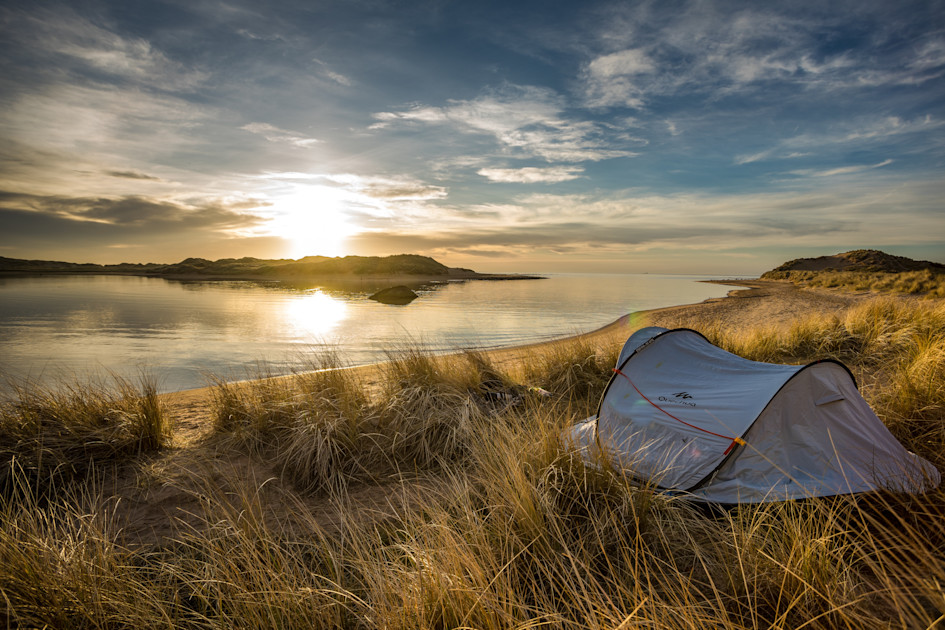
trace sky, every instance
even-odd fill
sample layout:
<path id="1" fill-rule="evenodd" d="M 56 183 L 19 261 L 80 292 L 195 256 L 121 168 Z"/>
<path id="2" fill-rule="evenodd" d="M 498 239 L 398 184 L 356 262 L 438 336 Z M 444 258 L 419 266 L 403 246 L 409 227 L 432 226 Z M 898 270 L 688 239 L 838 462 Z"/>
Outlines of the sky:
<path id="1" fill-rule="evenodd" d="M 570 1 L 178 0 L 4 1 L 0 6 L 0 256 L 85 262 L 175 262 L 191 256 L 206 258 L 418 254 L 481 271 L 758 274 L 790 259 L 867 248 L 945 263 L 945 1 Z"/>

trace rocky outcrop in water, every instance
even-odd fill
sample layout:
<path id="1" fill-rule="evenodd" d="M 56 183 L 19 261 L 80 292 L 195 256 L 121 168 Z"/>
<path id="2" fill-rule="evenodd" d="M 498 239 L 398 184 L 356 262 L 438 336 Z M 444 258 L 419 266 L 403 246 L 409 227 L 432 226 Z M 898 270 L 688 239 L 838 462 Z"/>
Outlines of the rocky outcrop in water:
<path id="1" fill-rule="evenodd" d="M 419 296 L 407 286 L 400 285 L 384 289 L 368 297 L 371 299 L 385 304 L 402 305 L 408 304 Z"/>

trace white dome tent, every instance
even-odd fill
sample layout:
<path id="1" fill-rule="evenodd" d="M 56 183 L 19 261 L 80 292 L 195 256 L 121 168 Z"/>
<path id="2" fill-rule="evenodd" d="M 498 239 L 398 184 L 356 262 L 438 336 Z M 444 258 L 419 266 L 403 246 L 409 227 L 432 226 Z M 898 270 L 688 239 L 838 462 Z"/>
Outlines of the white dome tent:
<path id="1" fill-rule="evenodd" d="M 799 366 L 762 363 L 744 359 L 715 346 L 694 330 L 649 327 L 632 334 L 620 353 L 614 375 L 603 394 L 597 414 L 570 429 L 569 438 L 587 457 L 602 456 L 634 477 L 702 501 L 724 503 L 777 501 L 887 489 L 919 493 L 939 485 L 941 475 L 933 465 L 905 449 L 891 434 L 860 395 L 851 372 L 839 362 L 826 360 Z"/>

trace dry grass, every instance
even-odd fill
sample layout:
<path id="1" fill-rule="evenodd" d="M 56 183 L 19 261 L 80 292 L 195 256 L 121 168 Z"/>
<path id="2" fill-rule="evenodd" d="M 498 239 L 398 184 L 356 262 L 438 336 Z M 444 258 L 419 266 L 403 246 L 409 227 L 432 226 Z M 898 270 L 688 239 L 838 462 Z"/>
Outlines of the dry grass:
<path id="1" fill-rule="evenodd" d="M 317 628 L 931 628 L 945 620 L 945 490 L 918 496 L 884 494 L 748 506 L 716 513 L 631 483 L 605 462 L 591 468 L 559 442 L 560 431 L 594 406 L 617 352 L 576 344 L 522 365 L 523 382 L 553 391 L 554 397 L 529 396 L 479 354 L 436 359 L 409 352 L 393 357 L 374 396 L 368 397 L 354 371 L 334 370 L 237 386 L 218 383 L 215 409 L 218 435 L 237 449 L 280 462 L 302 497 L 326 491 L 344 505 L 344 489 L 356 484 L 388 483 L 393 474 L 422 469 L 436 471 L 441 482 L 425 501 L 381 522 L 350 515 L 339 532 L 324 533 L 302 499 L 286 507 L 297 520 L 312 519 L 304 537 L 265 518 L 257 487 L 199 489 L 203 518 L 162 549 L 122 548 L 100 489 L 89 483 L 44 505 L 20 491 L 0 500 L 0 593 L 11 625 L 68 627 Z M 945 313 L 941 304 L 883 301 L 852 309 L 834 321 L 800 321 L 789 332 L 708 330 L 718 342 L 751 357 L 802 362 L 828 354 L 846 359 L 858 374 L 870 401 L 907 447 L 943 466 Z M 16 472 L 14 487 L 26 488 L 34 481 Z"/>
<path id="2" fill-rule="evenodd" d="M 463 459 L 475 439 L 470 422 L 478 416 L 493 412 L 495 407 L 479 388 L 485 364 L 477 353 L 448 358 L 427 356 L 412 348 L 391 356 L 383 368 L 385 377 L 376 397 L 368 397 L 356 371 L 344 369 L 334 361 L 319 364 L 315 370 L 290 379 L 264 378 L 241 384 L 219 383 L 215 389 L 217 430 L 244 450 L 282 462 L 283 473 L 294 481 L 301 491 L 343 493 L 350 482 L 382 479 L 439 467 Z M 492 371 L 490 377 L 502 384 L 506 379 Z"/>
<path id="3" fill-rule="evenodd" d="M 804 286 L 827 288 L 839 288 L 849 290 L 899 293 L 904 294 L 918 294 L 936 298 L 945 297 L 945 273 L 927 269 L 921 271 L 895 272 L 809 271 L 768 272 L 764 277 L 768 279 L 786 279 Z"/>
<path id="4" fill-rule="evenodd" d="M 14 395 L 0 403 L 0 493 L 5 494 L 13 490 L 13 480 L 18 471 L 28 479 L 34 491 L 45 493 L 52 487 L 83 479 L 94 468 L 124 462 L 141 453 L 161 448 L 169 438 L 169 427 L 153 381 L 143 376 L 138 386 L 127 380 L 115 377 L 111 386 L 98 383 L 79 383 L 51 388 L 28 383 L 14 383 Z"/>

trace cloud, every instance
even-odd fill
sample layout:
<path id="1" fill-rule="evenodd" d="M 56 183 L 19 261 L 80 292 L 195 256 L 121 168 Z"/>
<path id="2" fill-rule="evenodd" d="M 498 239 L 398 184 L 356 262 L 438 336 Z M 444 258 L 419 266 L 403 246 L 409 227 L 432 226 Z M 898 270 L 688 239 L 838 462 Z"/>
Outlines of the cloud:
<path id="1" fill-rule="evenodd" d="M 486 249 L 470 247 L 466 248 L 455 248 L 451 251 L 456 254 L 485 258 L 513 258 L 518 256 L 517 252 L 511 248 L 497 249 Z"/>
<path id="2" fill-rule="evenodd" d="M 194 256 L 217 258 L 250 255 L 274 258 L 284 255 L 286 243 L 283 239 L 269 236 L 257 236 L 250 232 L 200 229 L 202 221 L 192 222 L 184 221 L 185 229 L 179 229 L 179 224 L 121 224 L 76 220 L 60 214 L 7 208 L 4 204 L 0 209 L 0 231 L 9 238 L 0 247 L 7 257 L 115 263 L 123 261 L 139 262 L 152 261 L 168 263 Z"/>
<path id="3" fill-rule="evenodd" d="M 103 173 L 112 177 L 129 179 L 155 181 L 163 181 L 161 178 L 153 176 L 137 171 L 126 171 L 108 170 Z"/>
<path id="4" fill-rule="evenodd" d="M 856 165 L 823 170 L 801 169 L 790 171 L 789 174 L 800 176 L 825 177 L 829 177 L 837 175 L 844 175 L 857 173 L 883 167 L 893 163 L 893 159 L 887 159 L 879 163 L 871 165 Z"/>
<path id="5" fill-rule="evenodd" d="M 147 39 L 120 34 L 108 23 L 97 23 L 66 6 L 61 5 L 54 9 L 38 9 L 32 12 L 14 10 L 6 12 L 6 19 L 0 30 L 6 38 L 31 52 L 35 59 L 43 59 L 48 65 L 36 69 L 41 72 L 68 73 L 79 75 L 94 74 L 157 88 L 163 91 L 170 90 L 191 89 L 203 83 L 209 77 L 206 73 L 171 59 L 163 52 L 155 48 Z"/>
<path id="6" fill-rule="evenodd" d="M 46 196 L 4 191 L 0 193 L 0 220 L 5 222 L 16 216 L 18 225 L 56 220 L 63 225 L 95 224 L 116 228 L 121 232 L 146 237 L 155 233 L 171 233 L 176 231 L 247 232 L 266 223 L 262 217 L 235 209 L 225 202 L 214 200 L 206 200 L 199 203 L 187 204 L 175 201 L 133 196 L 115 198 Z M 246 203 L 238 204 L 239 209 L 245 208 Z M 265 204 L 256 204 L 252 207 L 258 207 Z"/>
<path id="7" fill-rule="evenodd" d="M 251 40 L 274 42 L 280 42 L 285 41 L 285 37 L 280 34 L 276 33 L 263 34 L 246 28 L 236 28 L 236 33 L 241 36 Z"/>
<path id="8" fill-rule="evenodd" d="M 776 148 L 770 148 L 759 152 L 736 156 L 734 160 L 734 164 L 741 165 L 762 161 L 772 157 L 776 153 Z"/>
<path id="9" fill-rule="evenodd" d="M 907 140 L 916 147 L 915 139 L 929 137 L 932 132 L 945 126 L 945 120 L 939 120 L 927 115 L 908 120 L 895 116 L 859 118 L 834 125 L 830 131 L 822 132 L 809 132 L 782 139 L 773 146 L 758 152 L 739 155 L 733 160 L 736 165 L 747 164 L 772 159 L 793 159 L 811 156 L 810 149 L 817 149 L 821 152 L 832 147 L 855 146 L 869 146 Z"/>
<path id="10" fill-rule="evenodd" d="M 326 76 L 335 82 L 341 85 L 347 86 L 351 86 L 353 84 L 351 79 L 346 76 L 336 72 L 330 71 L 326 71 Z"/>
<path id="11" fill-rule="evenodd" d="M 940 198 L 945 194 L 945 183 L 937 181 L 913 182 L 906 186 L 877 182 L 851 181 L 801 193 L 785 192 L 754 194 L 683 194 L 663 195 L 632 193 L 560 195 L 545 194 L 520 197 L 514 204 L 428 209 L 430 214 L 409 221 L 397 216 L 352 238 L 352 244 L 362 251 L 394 253 L 401 251 L 470 255 L 480 251 L 527 257 L 546 252 L 570 252 L 578 258 L 592 252 L 618 256 L 655 248 L 673 248 L 719 252 L 771 248 L 856 246 L 863 243 L 912 244 L 941 242 Z"/>
<path id="12" fill-rule="evenodd" d="M 268 179 L 304 183 L 315 183 L 343 188 L 351 193 L 369 198 L 391 202 L 400 201 L 425 201 L 443 199 L 448 196 L 448 189 L 442 186 L 433 185 L 409 176 L 389 177 L 362 175 L 350 173 L 337 174 L 319 173 L 267 173 L 263 178 Z"/>
<path id="13" fill-rule="evenodd" d="M 159 183 L 170 189 L 175 183 L 128 176 L 132 173 L 145 174 L 154 167 L 175 175 L 175 180 L 190 175 L 187 169 L 175 168 L 175 157 L 187 152 L 190 164 L 195 165 L 204 140 L 193 131 L 208 122 L 217 111 L 207 106 L 195 105 L 169 95 L 150 94 L 137 89 L 116 90 L 106 86 L 62 83 L 40 86 L 34 91 L 20 91 L 0 112 L 0 188 L 22 190 L 37 194 L 78 196 L 103 194 L 109 196 L 141 192 L 145 184 L 150 194 Z M 225 168 L 226 162 L 216 154 L 206 156 L 208 170 Z"/>
<path id="14" fill-rule="evenodd" d="M 723 4 L 688 2 L 672 6 L 646 3 L 630 3 L 616 10 L 596 37 L 601 50 L 587 59 L 581 74 L 584 96 L 589 106 L 648 108 L 661 98 L 685 95 L 710 100 L 782 87 L 821 95 L 868 88 L 921 85 L 945 75 L 945 47 L 940 38 L 922 31 L 921 18 L 903 23 L 891 19 L 882 4 L 857 4 L 855 10 L 832 15 L 817 11 L 802 11 L 792 4 L 746 4 L 733 10 Z M 842 46 L 842 32 L 870 33 L 872 41 Z"/>
<path id="15" fill-rule="evenodd" d="M 321 73 L 330 80 L 342 86 L 349 87 L 353 85 L 353 81 L 347 76 L 330 69 L 328 63 L 318 58 L 314 58 L 311 60 L 322 68 Z"/>
<path id="16" fill-rule="evenodd" d="M 637 49 L 629 49 L 595 58 L 588 66 L 588 72 L 597 79 L 605 80 L 620 76 L 629 76 L 651 72 L 657 68 L 644 51 Z"/>
<path id="17" fill-rule="evenodd" d="M 355 190 L 361 192 L 370 197 L 390 201 L 425 201 L 447 198 L 448 190 L 444 187 L 427 184 L 420 181 L 407 178 L 397 179 L 373 178 L 359 178 L 360 182 L 355 186 Z"/>
<path id="18" fill-rule="evenodd" d="M 638 76 L 656 71 L 656 65 L 642 49 L 628 49 L 595 58 L 587 64 L 585 77 L 589 100 L 596 105 L 620 104 L 628 107 L 639 108 L 643 106 L 643 90 L 638 81 Z"/>
<path id="19" fill-rule="evenodd" d="M 550 167 L 546 168 L 525 167 L 517 169 L 497 168 L 485 168 L 478 170 L 478 174 L 494 182 L 509 183 L 556 183 L 578 179 L 585 170 L 581 167 Z"/>
<path id="20" fill-rule="evenodd" d="M 212 110 L 191 104 L 173 97 L 150 94 L 135 90 L 116 91 L 108 88 L 61 84 L 48 87 L 41 92 L 21 94 L 12 104 L 0 112 L 0 121 L 5 137 L 36 147 L 52 147 L 111 153 L 148 146 L 153 150 L 169 142 L 184 144 L 194 142 L 186 130 L 208 119 Z"/>
<path id="21" fill-rule="evenodd" d="M 828 143 L 844 143 L 868 141 L 921 132 L 927 132 L 945 125 L 945 120 L 935 120 L 929 115 L 911 120 L 904 120 L 897 116 L 889 116 L 865 122 L 854 128 L 826 138 Z M 818 139 L 807 136 L 800 136 L 788 142 L 795 146 L 804 146 L 818 143 Z"/>
<path id="22" fill-rule="evenodd" d="M 462 133 L 491 135 L 509 157 L 540 158 L 550 162 L 597 161 L 619 157 L 636 156 L 636 152 L 628 149 L 628 145 L 640 145 L 639 139 L 594 121 L 572 119 L 565 115 L 566 106 L 561 96 L 548 88 L 508 85 L 498 90 L 492 90 L 473 100 L 452 100 L 442 107 L 417 105 L 401 111 L 378 112 L 373 115 L 378 122 L 371 129 L 384 129 L 396 124 L 447 125 Z"/>
<path id="23" fill-rule="evenodd" d="M 244 125 L 239 128 L 254 134 L 262 135 L 267 141 L 281 143 L 285 143 L 304 148 L 308 148 L 321 142 L 320 140 L 304 136 L 295 132 L 282 129 L 267 123 L 254 122 Z"/>
<path id="24" fill-rule="evenodd" d="M 540 125 L 556 120 L 563 107 L 560 97 L 549 89 L 532 86 L 507 86 L 500 90 L 491 92 L 473 100 L 453 100 L 443 107 L 436 107 L 417 105 L 401 112 L 381 112 L 374 115 L 380 121 L 411 121 L 427 123 L 453 123 L 469 132 L 483 132 L 500 136 L 534 125 Z"/>

